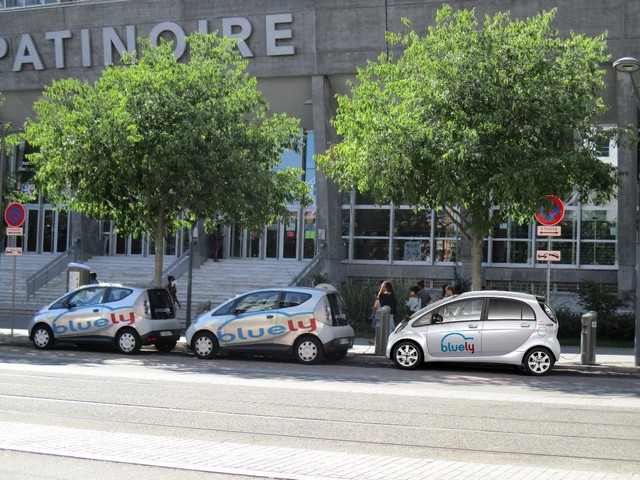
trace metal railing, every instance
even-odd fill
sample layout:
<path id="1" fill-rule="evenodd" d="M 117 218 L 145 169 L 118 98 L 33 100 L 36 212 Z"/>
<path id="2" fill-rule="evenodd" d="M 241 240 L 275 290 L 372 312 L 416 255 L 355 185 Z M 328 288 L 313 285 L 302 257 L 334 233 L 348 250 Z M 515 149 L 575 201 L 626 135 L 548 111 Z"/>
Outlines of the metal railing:
<path id="1" fill-rule="evenodd" d="M 68 249 L 29 277 L 26 281 L 26 292 L 27 300 L 34 295 L 36 291 L 45 285 L 50 281 L 66 270 L 68 263 L 75 262 L 83 262 L 89 259 L 90 255 L 84 254 L 77 244 Z"/>
<path id="2" fill-rule="evenodd" d="M 290 286 L 315 286 L 316 281 L 320 276 L 324 266 L 324 255 L 319 254 L 314 257 L 296 277 L 291 281 Z"/>

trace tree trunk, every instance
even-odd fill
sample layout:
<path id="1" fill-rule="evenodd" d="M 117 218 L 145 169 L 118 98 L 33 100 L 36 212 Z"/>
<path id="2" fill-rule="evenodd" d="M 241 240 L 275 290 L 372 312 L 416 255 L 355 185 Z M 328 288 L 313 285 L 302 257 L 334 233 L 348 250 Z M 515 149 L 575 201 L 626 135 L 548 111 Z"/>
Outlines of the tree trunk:
<path id="1" fill-rule="evenodd" d="M 163 283 L 162 275 L 163 265 L 163 258 L 164 252 L 163 248 L 164 230 L 160 222 L 156 227 L 154 232 L 155 250 L 154 280 L 153 281 L 154 286 L 158 287 L 162 287 Z"/>
<path id="2" fill-rule="evenodd" d="M 482 249 L 483 243 L 483 236 L 473 231 L 471 235 L 472 279 L 471 291 L 481 290 L 483 282 L 482 269 L 482 261 L 483 253 Z"/>

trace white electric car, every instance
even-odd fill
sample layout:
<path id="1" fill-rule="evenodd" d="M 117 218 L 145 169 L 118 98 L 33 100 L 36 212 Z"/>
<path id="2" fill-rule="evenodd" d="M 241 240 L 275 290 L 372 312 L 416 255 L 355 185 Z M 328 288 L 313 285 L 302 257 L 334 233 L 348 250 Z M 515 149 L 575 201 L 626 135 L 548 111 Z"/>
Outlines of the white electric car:
<path id="1" fill-rule="evenodd" d="M 289 287 L 265 288 L 244 293 L 197 317 L 185 334 L 187 344 L 199 358 L 213 358 L 220 352 L 258 354 L 278 354 L 291 355 L 303 364 L 315 364 L 324 358 L 342 359 L 353 345 L 355 334 L 348 321 L 344 304 L 336 289 L 326 284 L 321 288 Z"/>
<path id="2" fill-rule="evenodd" d="M 558 323 L 554 313 L 541 297 L 528 294 L 502 291 L 477 291 L 446 298 L 427 306 L 399 324 L 388 339 L 387 355 L 399 368 L 414 369 L 426 362 L 444 362 L 506 364 L 516 365 L 532 375 L 543 375 L 549 372 L 560 357 L 560 346 L 557 339 Z"/>
<path id="3" fill-rule="evenodd" d="M 176 318 L 172 300 L 167 290 L 163 288 L 144 288 L 115 284 L 95 284 L 84 286 L 59 298 L 38 311 L 28 325 L 29 337 L 37 349 L 50 349 L 57 343 L 86 344 L 92 343 L 112 344 L 120 352 L 126 354 L 138 353 L 142 345 L 154 345 L 159 351 L 172 351 L 180 338 L 180 323 Z"/>

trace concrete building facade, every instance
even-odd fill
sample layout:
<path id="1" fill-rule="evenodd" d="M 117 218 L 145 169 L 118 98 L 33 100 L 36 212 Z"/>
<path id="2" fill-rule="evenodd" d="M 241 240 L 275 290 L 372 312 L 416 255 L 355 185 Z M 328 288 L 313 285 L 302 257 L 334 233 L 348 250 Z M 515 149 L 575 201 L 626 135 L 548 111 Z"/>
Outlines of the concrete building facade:
<path id="1" fill-rule="evenodd" d="M 433 24 L 442 0 L 294 0 L 268 1 L 242 0 L 114 0 L 43 5 L 27 8 L 0 9 L 0 91 L 5 98 L 0 114 L 6 132 L 20 129 L 45 85 L 57 79 L 72 77 L 92 81 L 99 77 L 105 64 L 118 63 L 120 50 L 134 51 L 137 36 L 174 40 L 176 56 L 184 55 L 184 36 L 194 32 L 216 32 L 241 39 L 239 47 L 272 110 L 299 118 L 309 141 L 302 163 L 313 170 L 313 154 L 321 154 L 338 139 L 330 121 L 336 112 L 335 94 L 348 94 L 347 81 L 355 79 L 356 69 L 388 49 L 384 31 L 406 32 L 401 18 L 409 18 L 418 33 Z M 362 194 L 340 192 L 320 171 L 314 172 L 315 203 L 309 209 L 292 208 L 292 216 L 258 234 L 229 230 L 225 255 L 291 258 L 302 261 L 321 254 L 326 275 L 334 282 L 352 278 L 424 278 L 434 286 L 452 281 L 454 277 L 468 278 L 468 252 L 454 227 L 441 214 L 426 211 L 416 217 L 408 207 L 376 206 Z M 562 237 L 554 241 L 554 248 L 562 251 L 563 260 L 551 268 L 554 289 L 571 289 L 583 280 L 593 280 L 624 292 L 635 292 L 637 273 L 637 150 L 604 147 L 602 160 L 613 162 L 628 174 L 616 200 L 605 206 L 582 205 L 575 199 L 568 199 Z M 509 10 L 513 18 L 524 18 L 557 7 L 556 26 L 562 34 L 572 31 L 593 36 L 607 32 L 610 62 L 605 66 L 607 87 L 602 94 L 610 109 L 600 125 L 638 125 L 638 105 L 631 74 L 614 71 L 611 62 L 621 57 L 640 57 L 640 2 L 633 0 L 601 0 L 531 1 L 496 0 L 447 2 L 455 8 L 474 8 L 478 18 Z M 545 281 L 546 265 L 535 262 L 535 250 L 546 247 L 546 239 L 536 238 L 534 225 L 518 226 L 507 223 L 487 239 L 484 273 L 486 287 L 506 288 L 525 284 L 534 289 Z M 145 241 L 117 238 L 113 224 L 96 226 L 89 221 L 53 211 L 41 199 L 29 208 L 34 252 L 64 251 L 77 238 L 106 254 L 145 254 Z M 3 151 L 7 170 L 20 171 L 20 151 Z M 179 254 L 185 243 L 179 237 L 167 253 Z"/>

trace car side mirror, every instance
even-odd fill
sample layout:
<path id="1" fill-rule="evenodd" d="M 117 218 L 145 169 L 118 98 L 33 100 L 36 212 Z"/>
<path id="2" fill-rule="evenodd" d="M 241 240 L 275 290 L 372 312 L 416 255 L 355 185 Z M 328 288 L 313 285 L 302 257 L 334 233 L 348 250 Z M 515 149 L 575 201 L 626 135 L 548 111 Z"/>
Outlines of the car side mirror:
<path id="1" fill-rule="evenodd" d="M 436 324 L 443 323 L 443 318 L 440 314 L 436 313 L 434 313 L 432 317 L 431 322 L 432 324 Z"/>

